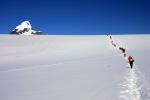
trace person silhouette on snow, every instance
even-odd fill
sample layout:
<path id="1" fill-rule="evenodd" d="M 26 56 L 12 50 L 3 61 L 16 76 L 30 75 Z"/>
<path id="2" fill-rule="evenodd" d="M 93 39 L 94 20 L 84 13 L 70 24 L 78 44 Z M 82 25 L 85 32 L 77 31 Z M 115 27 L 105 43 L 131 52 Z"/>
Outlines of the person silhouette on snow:
<path id="1" fill-rule="evenodd" d="M 119 50 L 123 51 L 121 52 L 124 53 L 125 53 L 126 50 L 124 48 L 120 47 L 119 46 Z"/>
<path id="2" fill-rule="evenodd" d="M 129 56 L 128 59 L 131 69 L 132 69 L 134 60 L 132 56 Z"/>
<path id="3" fill-rule="evenodd" d="M 128 56 L 128 61 L 130 65 L 130 66 L 132 70 L 134 60 L 132 56 Z M 124 55 L 125 58 L 127 54 L 126 53 L 126 49 L 122 47 L 119 47 L 119 50 L 122 51 L 122 52 Z M 111 40 L 111 44 L 115 47 L 116 47 L 116 45 L 113 41 L 112 37 L 111 36 L 110 37 L 108 33 L 107 36 L 109 36 L 110 40 Z"/>
<path id="4" fill-rule="evenodd" d="M 112 39 L 111 35 L 110 38 L 111 39 Z"/>
<path id="5" fill-rule="evenodd" d="M 126 56 L 126 51 L 123 47 L 119 47 L 119 50 L 121 50 L 124 56 L 125 58 Z"/>
<path id="6" fill-rule="evenodd" d="M 113 41 L 112 44 L 115 48 L 116 46 L 116 45 Z"/>

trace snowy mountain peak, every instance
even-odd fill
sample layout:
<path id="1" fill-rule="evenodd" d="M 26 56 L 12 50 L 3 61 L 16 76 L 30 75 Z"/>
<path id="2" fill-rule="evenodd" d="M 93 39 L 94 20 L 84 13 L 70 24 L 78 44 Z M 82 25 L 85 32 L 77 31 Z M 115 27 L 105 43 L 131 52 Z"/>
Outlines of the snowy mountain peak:
<path id="1" fill-rule="evenodd" d="M 26 28 L 30 30 L 32 29 L 32 27 L 29 21 L 25 21 L 23 22 L 14 29 L 18 29 L 18 31 L 20 30 L 24 30 L 22 29 Z"/>
<path id="2" fill-rule="evenodd" d="M 14 29 L 10 34 L 15 34 L 24 35 L 28 35 L 37 34 L 35 35 L 44 34 L 40 31 L 38 31 L 32 30 L 32 27 L 29 21 L 24 21 Z"/>

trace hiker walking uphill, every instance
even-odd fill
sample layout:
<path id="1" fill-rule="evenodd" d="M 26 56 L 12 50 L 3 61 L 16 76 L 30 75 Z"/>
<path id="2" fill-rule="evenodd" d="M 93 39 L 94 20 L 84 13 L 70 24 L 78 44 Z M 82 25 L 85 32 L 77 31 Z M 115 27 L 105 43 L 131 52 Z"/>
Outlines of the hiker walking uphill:
<path id="1" fill-rule="evenodd" d="M 126 56 L 126 50 L 124 48 L 120 47 L 119 46 L 119 50 L 121 50 L 124 56 L 125 58 Z"/>
<path id="2" fill-rule="evenodd" d="M 119 47 L 119 51 L 120 50 L 123 52 L 121 53 L 125 53 L 125 49 L 121 47 Z"/>
<path id="3" fill-rule="evenodd" d="M 129 54 L 126 53 L 126 49 L 121 46 L 119 46 L 118 50 L 121 51 L 125 59 L 127 57 L 129 65 L 130 65 L 130 66 L 132 70 L 134 60 L 132 56 L 126 56 Z M 108 35 L 111 43 L 114 47 L 118 47 L 114 41 L 113 40 L 112 36 L 109 36 L 107 33 L 107 37 Z"/>
<path id="4" fill-rule="evenodd" d="M 111 39 L 111 43 L 115 48 L 117 46 L 114 42 L 111 36 L 109 36 L 110 41 Z M 108 37 L 108 34 L 107 35 Z"/>
<path id="5" fill-rule="evenodd" d="M 134 60 L 132 56 L 129 56 L 128 59 L 131 69 L 132 69 Z"/>

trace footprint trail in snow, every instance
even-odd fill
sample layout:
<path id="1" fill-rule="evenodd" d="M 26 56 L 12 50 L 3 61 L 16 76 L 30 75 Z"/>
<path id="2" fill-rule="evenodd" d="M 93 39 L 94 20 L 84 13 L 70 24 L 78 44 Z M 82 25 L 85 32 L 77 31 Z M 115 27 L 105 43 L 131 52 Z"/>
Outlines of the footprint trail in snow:
<path id="1" fill-rule="evenodd" d="M 120 85 L 121 89 L 120 93 L 119 100 L 121 99 L 122 100 L 150 100 L 150 87 L 149 83 L 145 78 L 143 74 L 142 74 L 138 68 L 139 67 L 134 64 L 134 69 L 130 69 L 130 66 L 128 66 L 129 70 L 127 69 L 124 76 L 123 83 Z M 118 43 L 115 38 L 115 43 L 111 36 L 110 35 L 110 41 L 111 45 L 113 45 L 116 49 L 116 46 L 118 50 L 118 46 L 121 47 L 126 47 L 120 44 L 123 44 L 119 41 Z M 127 59 L 125 56 L 125 60 Z"/>
<path id="2" fill-rule="evenodd" d="M 127 70 L 125 74 L 124 81 L 121 85 L 120 84 L 122 91 L 121 89 L 119 98 L 122 100 L 150 100 L 150 86 L 148 82 L 147 80 L 146 82 L 146 80 L 142 74 L 137 68 L 137 67 L 136 65 L 136 69 L 131 70 Z"/>

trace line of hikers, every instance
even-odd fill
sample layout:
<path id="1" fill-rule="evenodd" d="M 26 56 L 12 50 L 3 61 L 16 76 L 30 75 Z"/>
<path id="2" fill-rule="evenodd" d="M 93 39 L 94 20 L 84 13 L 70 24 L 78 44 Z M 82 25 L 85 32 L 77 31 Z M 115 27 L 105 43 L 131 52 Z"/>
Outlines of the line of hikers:
<path id="1" fill-rule="evenodd" d="M 134 59 L 133 57 L 129 55 L 130 56 L 127 56 L 126 51 L 126 49 L 122 47 L 118 47 L 118 48 L 122 53 L 124 57 L 127 57 L 129 63 L 132 70 Z M 112 36 L 109 36 L 107 33 L 107 37 L 108 35 L 112 45 L 116 48 L 117 47 L 116 42 L 115 44 L 112 38 Z"/>

